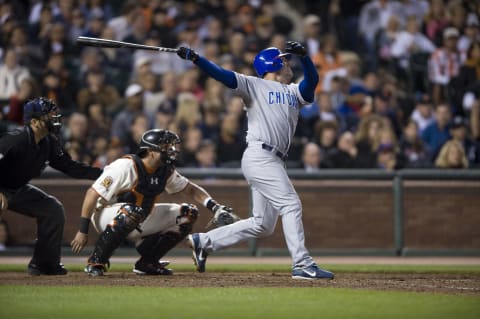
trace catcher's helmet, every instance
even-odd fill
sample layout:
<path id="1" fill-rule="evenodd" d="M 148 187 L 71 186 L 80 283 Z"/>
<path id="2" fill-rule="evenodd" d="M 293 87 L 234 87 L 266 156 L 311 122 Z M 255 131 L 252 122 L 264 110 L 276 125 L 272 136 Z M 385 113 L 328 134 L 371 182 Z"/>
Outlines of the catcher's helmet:
<path id="1" fill-rule="evenodd" d="M 153 129 L 144 133 L 142 136 L 139 147 L 139 154 L 147 150 L 154 150 L 160 152 L 163 156 L 166 163 L 169 164 L 175 160 L 179 152 L 176 146 L 178 144 L 180 144 L 180 140 L 179 136 L 175 133 L 171 131 L 162 129 Z"/>
<path id="2" fill-rule="evenodd" d="M 58 133 L 62 125 L 61 118 L 61 114 L 59 113 L 59 109 L 53 101 L 44 97 L 39 97 L 41 98 L 36 98 L 25 103 L 24 108 L 24 122 L 29 123 L 33 119 L 44 120 L 50 133 Z"/>
<path id="3" fill-rule="evenodd" d="M 282 53 L 278 48 L 274 47 L 269 47 L 259 52 L 256 56 L 253 63 L 255 70 L 260 77 L 264 77 L 265 73 L 271 72 L 275 72 L 281 69 L 284 65 L 284 64 L 281 58 L 284 57 L 290 60 L 291 54 L 289 53 Z"/>

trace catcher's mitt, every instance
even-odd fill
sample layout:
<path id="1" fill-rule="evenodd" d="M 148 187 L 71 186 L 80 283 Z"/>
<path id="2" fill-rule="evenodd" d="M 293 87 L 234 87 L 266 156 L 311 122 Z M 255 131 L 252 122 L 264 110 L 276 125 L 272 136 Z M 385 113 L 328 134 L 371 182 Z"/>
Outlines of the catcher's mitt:
<path id="1" fill-rule="evenodd" d="M 217 204 L 213 209 L 214 215 L 212 219 L 208 222 L 206 227 L 207 229 L 211 227 L 219 227 L 227 225 L 232 224 L 240 220 L 240 218 L 234 213 L 232 208 L 227 206 Z"/>

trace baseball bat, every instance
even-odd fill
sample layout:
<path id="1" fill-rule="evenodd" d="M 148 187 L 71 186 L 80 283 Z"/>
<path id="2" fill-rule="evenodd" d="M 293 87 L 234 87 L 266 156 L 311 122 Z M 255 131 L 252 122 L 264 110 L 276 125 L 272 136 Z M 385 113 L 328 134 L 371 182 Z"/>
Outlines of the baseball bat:
<path id="1" fill-rule="evenodd" d="M 151 50 L 155 51 L 176 53 L 178 50 L 173 48 L 159 47 L 132 43 L 120 41 L 106 39 L 89 37 L 79 36 L 77 39 L 77 43 L 83 45 L 96 47 L 113 48 L 126 48 L 147 50 Z"/>

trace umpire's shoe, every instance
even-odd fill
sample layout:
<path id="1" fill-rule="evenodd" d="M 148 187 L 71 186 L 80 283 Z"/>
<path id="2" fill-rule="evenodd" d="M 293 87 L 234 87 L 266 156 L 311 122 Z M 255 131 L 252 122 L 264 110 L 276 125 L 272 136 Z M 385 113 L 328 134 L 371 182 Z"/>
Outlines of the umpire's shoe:
<path id="1" fill-rule="evenodd" d="M 292 278 L 295 279 L 304 279 L 308 280 L 323 279 L 334 279 L 334 275 L 332 272 L 319 268 L 315 263 L 311 265 L 306 267 L 300 266 L 294 267 L 292 271 Z"/>
<path id="2" fill-rule="evenodd" d="M 91 263 L 93 264 L 89 264 L 85 267 L 84 272 L 88 274 L 90 276 L 95 277 L 99 276 L 103 276 L 104 274 L 107 270 L 106 266 L 102 264 L 95 264 Z"/>
<path id="3" fill-rule="evenodd" d="M 196 270 L 201 273 L 205 272 L 205 268 L 207 257 L 208 255 L 206 251 L 200 247 L 200 241 L 199 234 L 195 233 L 193 234 L 188 235 L 188 238 L 189 244 L 192 249 L 192 258 L 196 266 Z"/>
<path id="4" fill-rule="evenodd" d="M 45 264 L 39 265 L 34 263 L 30 263 L 29 262 L 27 271 L 30 275 L 34 276 L 45 275 L 66 275 L 68 272 L 66 268 L 64 268 L 64 265 L 60 263 L 56 264 Z"/>
<path id="5" fill-rule="evenodd" d="M 169 265 L 169 261 L 162 261 L 155 263 L 149 263 L 142 260 L 138 260 L 140 261 L 137 261 L 133 270 L 133 272 L 137 274 L 138 275 L 165 275 L 163 276 L 173 275 L 173 270 L 165 267 Z"/>

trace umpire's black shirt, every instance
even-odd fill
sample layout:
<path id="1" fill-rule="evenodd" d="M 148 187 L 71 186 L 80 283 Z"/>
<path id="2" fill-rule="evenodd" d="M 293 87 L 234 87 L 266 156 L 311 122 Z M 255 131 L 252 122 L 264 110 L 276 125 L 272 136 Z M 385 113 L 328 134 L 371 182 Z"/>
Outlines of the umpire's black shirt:
<path id="1" fill-rule="evenodd" d="M 12 132 L 9 132 L 0 137 L 0 189 L 17 189 L 28 183 L 32 178 L 40 176 L 45 167 L 48 165 L 74 178 L 95 179 L 99 177 L 102 171 L 100 168 L 94 168 L 73 160 L 70 156 L 63 148 L 54 136 L 48 135 L 37 144 L 35 143 L 34 134 L 29 125 L 23 128 Z"/>

